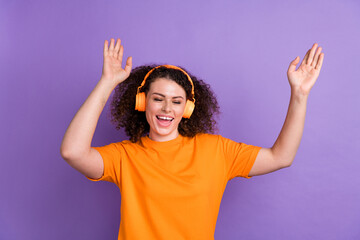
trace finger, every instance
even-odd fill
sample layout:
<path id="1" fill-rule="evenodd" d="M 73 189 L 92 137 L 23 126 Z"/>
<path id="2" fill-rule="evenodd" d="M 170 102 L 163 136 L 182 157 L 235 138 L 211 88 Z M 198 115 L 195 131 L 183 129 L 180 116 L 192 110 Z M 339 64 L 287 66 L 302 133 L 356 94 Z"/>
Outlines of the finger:
<path id="1" fill-rule="evenodd" d="M 319 47 L 316 52 L 315 55 L 314 60 L 311 65 L 311 66 L 315 67 L 317 65 L 318 61 L 322 48 L 320 47 Z"/>
<path id="2" fill-rule="evenodd" d="M 104 45 L 104 51 L 103 49 L 104 56 L 107 56 L 108 54 L 108 42 L 109 41 L 105 40 Z"/>
<path id="3" fill-rule="evenodd" d="M 116 52 L 118 52 L 120 48 L 121 42 L 121 41 L 118 37 L 114 50 Z"/>
<path id="4" fill-rule="evenodd" d="M 114 55 L 114 39 L 112 38 L 111 37 L 109 51 L 109 55 L 112 56 Z"/>
<path id="5" fill-rule="evenodd" d="M 118 37 L 114 50 L 114 57 L 116 57 L 117 58 L 119 51 L 121 43 L 121 41 Z"/>
<path id="6" fill-rule="evenodd" d="M 301 63 L 301 65 L 306 64 L 309 54 L 310 50 L 310 48 L 306 53 Z"/>
<path id="7" fill-rule="evenodd" d="M 320 71 L 322 66 L 324 57 L 324 53 L 321 53 L 319 59 L 315 68 L 316 69 Z"/>
<path id="8" fill-rule="evenodd" d="M 314 43 L 314 44 L 310 51 L 309 56 L 307 60 L 307 64 L 310 65 L 312 64 L 316 48 L 317 48 L 318 44 L 316 43 Z"/>
<path id="9" fill-rule="evenodd" d="M 296 65 L 299 63 L 300 59 L 298 56 L 290 63 L 288 70 L 288 72 L 294 72 L 296 69 Z"/>
<path id="10" fill-rule="evenodd" d="M 128 57 L 126 62 L 125 71 L 127 74 L 130 74 L 132 67 L 132 57 Z"/>
<path id="11" fill-rule="evenodd" d="M 118 60 L 120 61 L 120 65 L 122 62 L 124 49 L 122 44 L 120 47 L 118 58 Z"/>

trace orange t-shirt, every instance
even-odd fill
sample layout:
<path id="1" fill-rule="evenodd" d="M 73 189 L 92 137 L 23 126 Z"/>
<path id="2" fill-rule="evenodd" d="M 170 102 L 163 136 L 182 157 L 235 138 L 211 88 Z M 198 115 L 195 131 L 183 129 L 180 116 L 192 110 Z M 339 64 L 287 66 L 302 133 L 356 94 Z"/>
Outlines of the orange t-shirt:
<path id="1" fill-rule="evenodd" d="M 156 142 L 147 137 L 143 137 L 139 142 L 135 143 L 128 141 L 114 143 L 101 147 L 94 147 L 102 156 L 104 163 L 104 175 L 98 180 L 87 178 L 93 181 L 103 180 L 115 183 L 119 187 L 121 195 L 121 218 L 118 239 L 126 240 L 130 239 L 179 240 L 209 240 L 214 239 L 215 227 L 221 201 L 227 182 L 237 176 L 247 178 L 259 151 L 260 147 L 235 142 L 219 135 L 199 134 L 192 138 L 179 135 L 176 139 L 164 142 Z"/>

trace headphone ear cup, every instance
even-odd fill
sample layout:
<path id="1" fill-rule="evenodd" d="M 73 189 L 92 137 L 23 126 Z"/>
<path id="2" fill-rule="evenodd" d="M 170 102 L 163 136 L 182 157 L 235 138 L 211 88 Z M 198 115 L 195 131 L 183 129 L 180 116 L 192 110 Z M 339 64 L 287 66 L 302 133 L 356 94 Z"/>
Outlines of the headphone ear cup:
<path id="1" fill-rule="evenodd" d="M 193 102 L 189 100 L 187 100 L 185 107 L 185 109 L 182 117 L 185 118 L 190 118 L 190 117 L 192 114 L 195 107 L 195 106 L 194 102 Z"/>
<path id="2" fill-rule="evenodd" d="M 146 103 L 146 99 L 145 92 L 141 92 L 137 94 L 136 97 L 135 110 L 141 111 L 145 111 Z"/>

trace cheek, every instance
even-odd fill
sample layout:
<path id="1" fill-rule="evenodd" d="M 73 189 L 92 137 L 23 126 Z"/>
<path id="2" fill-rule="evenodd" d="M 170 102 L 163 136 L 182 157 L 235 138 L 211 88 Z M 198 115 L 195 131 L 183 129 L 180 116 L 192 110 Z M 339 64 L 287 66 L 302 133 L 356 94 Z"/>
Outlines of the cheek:
<path id="1" fill-rule="evenodd" d="M 148 122 L 150 122 L 152 117 L 154 114 L 154 109 L 148 106 L 147 105 L 145 112 L 146 118 Z"/>
<path id="2" fill-rule="evenodd" d="M 160 107 L 156 104 L 147 102 L 146 105 L 145 115 L 146 115 L 147 122 L 151 125 L 151 124 L 153 120 L 155 114 L 156 115 L 160 108 L 161 109 L 161 107 Z"/>
<path id="3" fill-rule="evenodd" d="M 155 112 L 157 111 L 159 107 L 158 104 L 155 103 L 150 101 L 147 101 L 146 104 L 146 112 L 149 113 Z"/>
<path id="4" fill-rule="evenodd" d="M 185 105 L 180 105 L 182 106 L 178 106 L 175 111 L 176 112 L 176 116 L 181 119 L 185 109 Z"/>

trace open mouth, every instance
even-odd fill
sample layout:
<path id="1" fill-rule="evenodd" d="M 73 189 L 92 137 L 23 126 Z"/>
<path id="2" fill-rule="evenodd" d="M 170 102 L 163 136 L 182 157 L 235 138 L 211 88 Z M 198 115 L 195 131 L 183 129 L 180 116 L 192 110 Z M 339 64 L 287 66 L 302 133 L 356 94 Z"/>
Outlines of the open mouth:
<path id="1" fill-rule="evenodd" d="M 159 121 L 163 121 L 170 122 L 174 120 L 174 118 L 162 116 L 156 116 L 156 117 Z"/>

